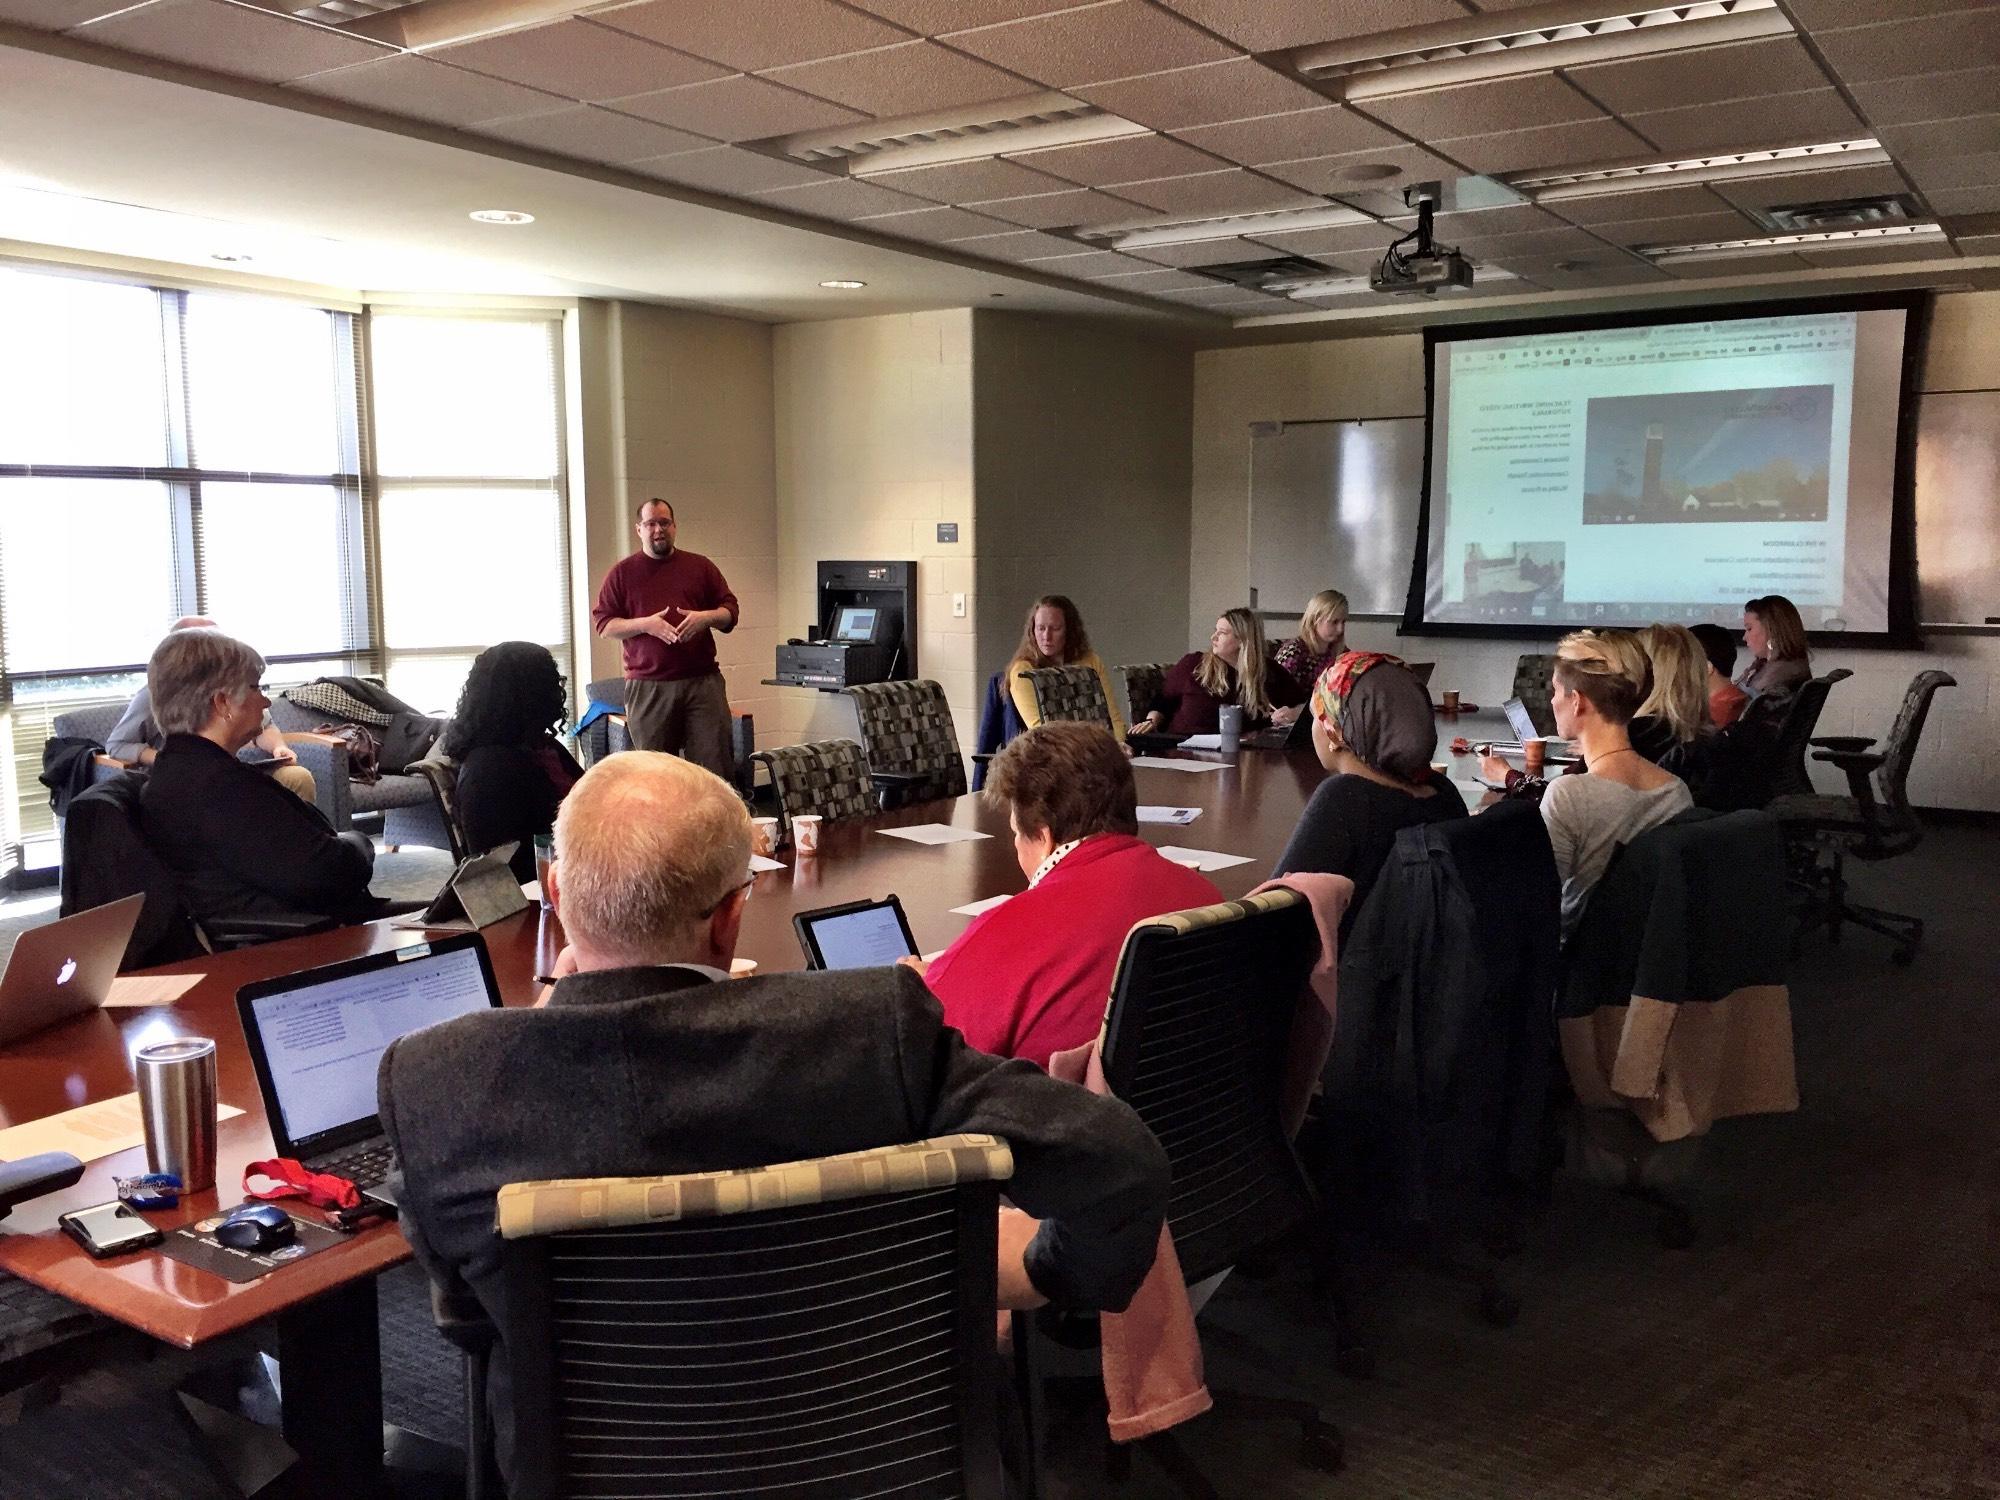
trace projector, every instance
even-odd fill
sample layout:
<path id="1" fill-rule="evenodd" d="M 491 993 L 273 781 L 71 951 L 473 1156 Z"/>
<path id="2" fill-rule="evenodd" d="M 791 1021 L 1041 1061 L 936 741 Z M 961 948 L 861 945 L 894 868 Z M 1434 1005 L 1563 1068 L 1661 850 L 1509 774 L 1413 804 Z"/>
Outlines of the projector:
<path id="1" fill-rule="evenodd" d="M 1436 245 L 1433 239 L 1433 215 L 1442 195 L 1441 183 L 1420 183 L 1405 189 L 1404 202 L 1418 211 L 1417 229 L 1391 244 L 1370 278 L 1370 291 L 1380 294 L 1433 294 L 1441 288 L 1471 288 L 1474 278 L 1471 262 L 1455 249 Z"/>

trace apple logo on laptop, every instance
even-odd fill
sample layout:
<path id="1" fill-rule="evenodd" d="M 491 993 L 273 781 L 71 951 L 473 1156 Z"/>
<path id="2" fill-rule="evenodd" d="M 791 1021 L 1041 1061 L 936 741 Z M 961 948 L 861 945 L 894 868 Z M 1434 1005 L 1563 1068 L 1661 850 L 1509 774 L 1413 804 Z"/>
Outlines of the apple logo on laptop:
<path id="1" fill-rule="evenodd" d="M 77 970 L 77 965 L 73 957 L 65 960 L 56 977 L 56 984 L 60 986 L 68 982 L 74 975 Z"/>

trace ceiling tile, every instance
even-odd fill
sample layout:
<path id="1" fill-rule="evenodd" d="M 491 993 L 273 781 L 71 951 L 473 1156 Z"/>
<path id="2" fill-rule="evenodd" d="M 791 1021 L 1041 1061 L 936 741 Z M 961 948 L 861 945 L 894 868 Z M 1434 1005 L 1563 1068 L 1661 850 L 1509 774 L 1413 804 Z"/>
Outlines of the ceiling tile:
<path id="1" fill-rule="evenodd" d="M 1163 0 L 1170 8 L 1253 51 L 1266 51 L 1371 34 L 1375 32 L 1463 18 L 1467 12 L 1452 0 Z"/>
<path id="2" fill-rule="evenodd" d="M 1817 32 L 1814 39 L 1843 82 L 1851 85 L 1892 78 L 1921 76 L 1936 69 L 1940 59 L 1951 59 L 1955 67 L 1982 67 L 2000 64 L 2000 7 L 1984 4 L 1944 16 L 1902 17 L 1871 26 Z"/>
<path id="3" fill-rule="evenodd" d="M 1829 86 L 1829 81 L 1795 38 L 1771 39 L 1691 49 L 1661 56 L 1572 68 L 1564 74 L 1606 109 L 1619 114 L 1674 108 L 1707 102 L 1754 98 Z"/>
<path id="4" fill-rule="evenodd" d="M 1067 251 L 1048 255 L 1036 255 L 1027 258 L 1027 263 L 1040 272 L 1081 279 L 1096 274 L 1110 274 L 1122 269 L 1132 269 L 1130 257 L 1109 251 L 1095 250 L 1081 250 L 1075 244 L 1069 244 Z"/>
<path id="5" fill-rule="evenodd" d="M 1899 173 L 1891 166 L 1855 167 L 1718 183 L 1715 192 L 1740 209 L 1750 210 L 1780 205 L 1830 201 L 1836 199 L 1906 193 L 1909 189 Z"/>
<path id="6" fill-rule="evenodd" d="M 1587 226 L 1616 223 L 1622 221 L 1725 211 L 1729 205 L 1708 187 L 1700 185 L 1666 186 L 1549 202 L 1546 206 L 1554 213 L 1572 222 Z"/>
<path id="7" fill-rule="evenodd" d="M 767 71 L 768 77 L 880 118 L 940 111 L 1037 92 L 1035 85 L 930 41 L 914 41 Z"/>
<path id="8" fill-rule="evenodd" d="M 556 96 L 454 68 L 411 53 L 315 75 L 290 85 L 302 91 L 388 112 L 455 126 L 549 112 L 568 102 Z"/>
<path id="9" fill-rule="evenodd" d="M 0 21 L 36 30 L 62 31 L 130 7 L 131 0 L 0 0 Z"/>
<path id="10" fill-rule="evenodd" d="M 1324 107 L 1178 131 L 1177 137 L 1229 161 L 1252 167 L 1265 163 L 1399 148 L 1407 144 L 1399 137 L 1351 109 L 1338 106 Z"/>
<path id="11" fill-rule="evenodd" d="M 739 75 L 723 79 L 611 100 L 619 110 L 723 141 L 743 141 L 812 130 L 853 122 L 863 117 L 840 106 L 787 89 L 760 78 Z"/>
<path id="12" fill-rule="evenodd" d="M 1571 258 L 1589 259 L 1615 254 L 1602 240 L 1581 229 L 1564 229 L 1487 237 L 1465 234 L 1438 237 L 1445 243 L 1456 247 L 1480 261 L 1501 260 L 1508 256 L 1552 260 Z"/>
<path id="13" fill-rule="evenodd" d="M 1212 170 L 1224 165 L 1216 159 L 1165 136 L 1149 135 L 1027 152 L 1009 158 L 1024 165 L 1085 186 L 1105 186 L 1120 182 Z"/>
<path id="14" fill-rule="evenodd" d="M 777 189 L 758 194 L 761 201 L 792 211 L 820 217 L 844 220 L 929 206 L 926 200 L 865 181 L 849 178 L 836 178 L 799 187 Z"/>
<path id="15" fill-rule="evenodd" d="M 952 242 L 952 249 L 967 253 L 1018 263 L 1038 260 L 1037 269 L 1045 269 L 1059 263 L 1049 258 L 1079 248 L 1075 242 L 1030 230 L 1015 230 L 1010 232 L 977 236 Z M 1057 272 L 1054 274 L 1077 274 L 1072 272 Z"/>
<path id="16" fill-rule="evenodd" d="M 1925 195 L 1937 214 L 1946 217 L 1993 212 L 2000 209 L 2000 183 L 1991 185 L 1935 190 Z"/>
<path id="17" fill-rule="evenodd" d="M 872 174 L 869 180 L 935 202 L 956 204 L 1068 190 L 1071 185 L 1064 180 L 1039 173 L 1009 161 L 995 158 Z"/>
<path id="18" fill-rule="evenodd" d="M 1784 273 L 1801 271 L 1811 268 L 1803 258 L 1795 254 L 1769 253 L 1677 263 L 1659 268 L 1675 279 L 1700 280 L 1734 277 L 1774 277 Z"/>
<path id="19" fill-rule="evenodd" d="M 1195 267 L 1268 258 L 1292 252 L 1251 239 L 1235 238 L 1193 244 L 1161 245 L 1133 249 L 1127 254 L 1148 262 L 1177 267 Z"/>
<path id="20" fill-rule="evenodd" d="M 1491 238 L 1502 235 L 1563 230 L 1570 227 L 1546 209 L 1530 204 L 1516 204 L 1469 211 L 1442 212 L 1434 214 L 1434 226 L 1439 237 Z M 1408 221 L 1413 228 L 1415 220 L 1412 216 Z"/>
<path id="21" fill-rule="evenodd" d="M 974 25 L 982 25 L 1072 8 L 1090 0 L 845 0 L 849 4 L 925 36 Z"/>
<path id="22" fill-rule="evenodd" d="M 1827 88 L 1765 98 L 1639 113 L 1626 116 L 1626 122 L 1663 152 L 1693 155 L 1724 151 L 1861 138 L 1869 131 L 1833 88 Z"/>
<path id="23" fill-rule="evenodd" d="M 1956 260 L 1960 253 L 1946 241 L 1917 243 L 1875 244 L 1860 242 L 1846 248 L 1832 246 L 1799 251 L 1800 257 L 1812 265 L 1828 267 L 1906 263 L 1930 260 Z"/>
<path id="24" fill-rule="evenodd" d="M 939 206 L 879 216 L 871 216 L 855 222 L 861 227 L 896 236 L 938 242 L 966 239 L 974 236 L 1009 233 L 1017 227 L 997 219 L 957 208 Z"/>
<path id="25" fill-rule="evenodd" d="M 1402 235 L 1403 231 L 1385 225 L 1369 224 L 1342 226 L 1321 229 L 1260 235 L 1259 240 L 1292 254 L 1315 256 L 1380 251 Z"/>
<path id="26" fill-rule="evenodd" d="M 1436 180 L 1460 176 L 1460 168 L 1412 145 L 1389 149 L 1262 164 L 1257 170 L 1311 192 L 1331 193 L 1340 196 L 1371 190 L 1399 194 L 1402 187 L 1413 181 Z M 1396 168 L 1392 175 L 1377 175 L 1376 168 L 1386 166 Z M 1400 210 L 1399 200 L 1390 207 Z"/>
<path id="27" fill-rule="evenodd" d="M 689 187 L 720 194 L 738 196 L 826 181 L 824 173 L 732 146 L 718 146 L 707 149 L 626 163 L 631 170 Z"/>
<path id="28" fill-rule="evenodd" d="M 1066 88 L 1227 59 L 1235 55 L 1230 47 L 1176 17 L 1139 0 L 1105 0 L 1101 4 L 946 35 L 950 45 L 1055 88 Z"/>
<path id="29" fill-rule="evenodd" d="M 479 134 L 592 162 L 620 163 L 710 147 L 711 140 L 596 107 L 581 106 L 546 114 L 481 124 Z"/>
<path id="30" fill-rule="evenodd" d="M 1092 270 L 1086 274 L 1086 278 L 1093 281 L 1109 278 L 1114 278 L 1132 272 L 1159 269 L 1151 263 L 1120 254 L 1114 258 L 1122 264 Z"/>
<path id="31" fill-rule="evenodd" d="M 753 71 L 875 47 L 906 39 L 903 30 L 827 0 L 786 0 L 782 3 L 716 5 L 710 0 L 644 0 L 637 4 L 592 13 L 592 19 L 612 28 L 702 57 L 736 71 Z"/>
<path id="32" fill-rule="evenodd" d="M 1800 24 L 1817 32 L 1961 10 L 1979 0 L 1788 0 L 1788 8 Z"/>
<path id="33" fill-rule="evenodd" d="M 1624 246 L 1675 245 L 1760 236 L 1768 232 L 1742 214 L 1731 211 L 1633 221 L 1597 227 L 1595 233 L 1605 240 Z"/>
<path id="34" fill-rule="evenodd" d="M 1906 166 L 1919 185 L 1927 194 L 1959 188 L 2000 184 L 2000 152 L 1989 151 L 1911 161 Z"/>
<path id="35" fill-rule="evenodd" d="M 1113 195 L 1091 189 L 1070 189 L 1059 193 L 1034 195 L 1001 200 L 972 202 L 965 205 L 979 212 L 1029 228 L 1052 228 L 1108 224 L 1147 217 L 1147 207 Z"/>
<path id="36" fill-rule="evenodd" d="M 1563 257 L 1542 257 L 1504 253 L 1493 257 L 1493 263 L 1526 279 L 1548 286 L 1576 286 L 1617 285 L 1629 282 L 1663 279 L 1664 274 L 1648 263 L 1608 247 L 1601 247 L 1597 251 Z"/>
<path id="37" fill-rule="evenodd" d="M 1603 118 L 1561 125 L 1512 131 L 1465 139 L 1441 140 L 1433 143 L 1435 150 L 1478 173 L 1503 174 L 1617 161 L 1651 154 L 1645 141 L 1613 119 Z"/>
<path id="38" fill-rule="evenodd" d="M 1948 217 L 1944 227 L 1953 237 L 1962 241 L 1967 238 L 2000 236 L 2000 211 Z"/>
<path id="39" fill-rule="evenodd" d="M 1914 124 L 1973 116 L 1989 111 L 2000 98 L 2000 66 L 1949 72 L 1934 72 L 1919 78 L 1856 84 L 1850 90 L 1869 122 L 1877 127 Z"/>
<path id="40" fill-rule="evenodd" d="M 1168 214 L 1230 214 L 1313 206 L 1325 201 L 1241 169 L 1226 170 L 1119 185 L 1118 195 Z"/>
<path id="41" fill-rule="evenodd" d="M 1235 59 L 1075 88 L 1077 96 L 1124 118 L 1162 131 L 1318 107 L 1326 103 L 1325 97 L 1252 58 Z"/>
<path id="42" fill-rule="evenodd" d="M 2000 150 L 2000 113 L 1988 113 L 1973 117 L 1883 128 L 1877 133 L 1881 142 L 1900 162 L 1978 152 Z M 1988 102 L 2000 106 L 2000 96 Z"/>
<path id="43" fill-rule="evenodd" d="M 1434 141 L 1494 132 L 1516 132 L 1535 127 L 1603 118 L 1603 111 L 1568 84 L 1553 75 L 1533 75 L 1428 90 L 1424 92 L 1366 101 L 1356 107 L 1415 139 Z"/>
<path id="44" fill-rule="evenodd" d="M 591 103 L 725 76 L 730 69 L 611 31 L 584 20 L 572 19 L 437 49 L 424 54 L 432 59 Z"/>
<path id="45" fill-rule="evenodd" d="M 208 68 L 264 82 L 279 83 L 351 64 L 393 56 L 392 48 L 325 28 L 223 0 L 158 0 L 85 25 L 73 33 L 82 39 L 130 52 Z"/>
<path id="46" fill-rule="evenodd" d="M 1097 285 L 1150 294 L 1162 291 L 1199 289 L 1220 284 L 1215 279 L 1175 268 L 1152 268 L 1131 272 L 1091 278 Z"/>
<path id="47" fill-rule="evenodd" d="M 1983 236 L 1963 236 L 1956 241 L 1962 255 L 1983 257 L 2000 256 L 2000 235 L 1987 235 Z"/>

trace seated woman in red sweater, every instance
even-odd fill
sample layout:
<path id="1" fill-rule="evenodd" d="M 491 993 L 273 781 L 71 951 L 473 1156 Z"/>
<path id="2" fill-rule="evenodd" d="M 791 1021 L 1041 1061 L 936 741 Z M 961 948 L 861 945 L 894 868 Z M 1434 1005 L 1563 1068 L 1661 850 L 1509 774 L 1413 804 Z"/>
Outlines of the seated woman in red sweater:
<path id="1" fill-rule="evenodd" d="M 1189 653 L 1167 671 L 1153 709 L 1133 726 L 1134 732 L 1162 732 L 1179 735 L 1212 734 L 1218 731 L 1220 707 L 1230 702 L 1243 707 L 1246 730 L 1266 722 L 1291 723 L 1308 696 L 1270 657 L 1259 619 L 1248 609 L 1235 607 L 1218 618 L 1207 651 Z"/>
<path id="2" fill-rule="evenodd" d="M 1218 902 L 1222 895 L 1204 876 L 1167 860 L 1137 835 L 1136 790 L 1132 771 L 1118 743 L 1099 725 L 1060 721 L 1032 728 L 1008 744 L 990 765 L 984 796 L 1009 809 L 1018 859 L 1029 888 L 981 915 L 930 965 L 910 959 L 942 1004 L 946 1019 L 975 1049 L 1024 1059 L 1046 1068 L 1051 1055 L 1091 1041 L 1098 1033 L 1128 930 L 1142 919 Z"/>

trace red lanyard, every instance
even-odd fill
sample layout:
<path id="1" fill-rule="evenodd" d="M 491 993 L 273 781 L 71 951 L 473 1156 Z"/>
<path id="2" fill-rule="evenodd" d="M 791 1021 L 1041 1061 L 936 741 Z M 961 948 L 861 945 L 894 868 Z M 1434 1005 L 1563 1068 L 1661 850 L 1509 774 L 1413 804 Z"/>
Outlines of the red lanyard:
<path id="1" fill-rule="evenodd" d="M 324 1209 L 353 1209 L 359 1205 L 361 1195 L 353 1181 L 333 1175 L 312 1172 L 295 1159 L 275 1158 L 249 1164 L 245 1170 L 243 1187 L 247 1197 L 264 1201 L 303 1196 L 311 1205 Z M 267 1179 L 267 1186 L 253 1186 L 253 1179 Z"/>

